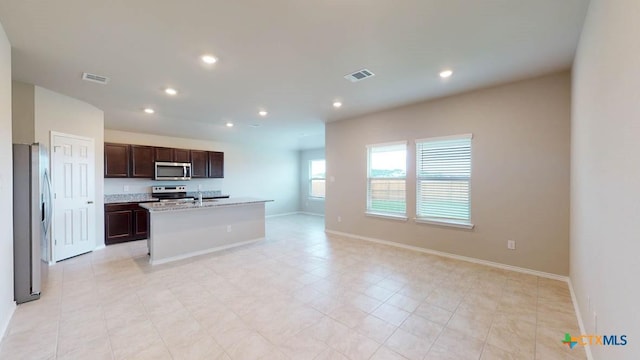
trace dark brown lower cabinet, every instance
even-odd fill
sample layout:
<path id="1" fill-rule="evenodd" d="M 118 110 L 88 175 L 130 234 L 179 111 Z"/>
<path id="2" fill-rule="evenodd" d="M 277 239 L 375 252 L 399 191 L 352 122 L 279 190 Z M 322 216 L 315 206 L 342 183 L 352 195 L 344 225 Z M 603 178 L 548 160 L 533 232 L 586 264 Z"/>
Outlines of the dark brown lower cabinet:
<path id="1" fill-rule="evenodd" d="M 133 236 L 137 239 L 148 239 L 149 227 L 148 210 L 138 207 L 138 209 L 133 210 Z"/>
<path id="2" fill-rule="evenodd" d="M 126 204 L 105 204 L 105 244 L 108 245 L 129 241 L 147 239 L 149 226 L 147 210 L 140 207 L 136 203 Z"/>

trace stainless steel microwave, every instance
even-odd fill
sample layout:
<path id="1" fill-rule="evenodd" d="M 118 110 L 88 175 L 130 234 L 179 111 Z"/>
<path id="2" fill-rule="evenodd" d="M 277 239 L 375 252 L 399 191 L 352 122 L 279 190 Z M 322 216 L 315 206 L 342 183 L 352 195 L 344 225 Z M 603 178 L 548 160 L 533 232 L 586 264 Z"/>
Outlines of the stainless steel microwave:
<path id="1" fill-rule="evenodd" d="M 155 175 L 154 180 L 190 180 L 192 172 L 191 171 L 191 163 L 173 162 L 155 162 Z"/>

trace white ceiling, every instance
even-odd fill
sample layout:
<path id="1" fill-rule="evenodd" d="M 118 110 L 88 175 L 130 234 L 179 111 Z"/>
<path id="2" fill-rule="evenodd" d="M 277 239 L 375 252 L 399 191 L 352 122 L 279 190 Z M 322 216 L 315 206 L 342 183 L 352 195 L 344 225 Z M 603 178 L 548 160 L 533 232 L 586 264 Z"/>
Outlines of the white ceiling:
<path id="1" fill-rule="evenodd" d="M 589 0 L 251 0 L 163 0 L 0 0 L 0 19 L 13 46 L 13 79 L 38 85 L 86 101 L 105 111 L 105 128 L 220 141 L 242 141 L 291 148 L 312 148 L 324 145 L 324 123 L 430 98 L 438 97 L 569 68 L 572 62 Z M 348 82 L 343 75 L 363 68 L 371 69 L 377 76 L 357 83 Z M 81 73 L 86 71 L 111 77 L 107 86 L 81 81 Z M 206 67 L 198 58 L 209 52 L 220 58 L 214 66 Z M 454 75 L 445 82 L 437 74 L 446 68 L 454 69 Z M 169 97 L 162 92 L 168 85 L 180 91 L 177 97 Z M 339 111 L 332 108 L 333 99 L 341 99 L 344 105 Z M 261 107 L 269 110 L 268 118 L 260 118 L 257 113 Z M 157 110 L 154 115 L 143 114 L 142 109 L 149 106 Z M 233 121 L 237 126 L 226 129 L 225 121 Z M 256 123 L 263 125 L 255 129 L 248 125 Z"/>

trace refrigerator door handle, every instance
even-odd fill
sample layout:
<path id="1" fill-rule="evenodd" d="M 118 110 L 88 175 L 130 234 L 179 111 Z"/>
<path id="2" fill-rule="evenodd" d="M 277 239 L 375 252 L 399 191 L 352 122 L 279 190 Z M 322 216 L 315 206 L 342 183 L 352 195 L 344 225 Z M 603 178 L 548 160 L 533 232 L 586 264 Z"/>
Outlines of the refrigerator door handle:
<path id="1" fill-rule="evenodd" d="M 48 173 L 45 168 L 44 177 L 47 195 L 46 202 L 45 222 L 44 227 L 45 225 L 44 231 L 46 235 L 48 233 L 52 218 L 52 200 L 51 183 L 49 178 Z"/>

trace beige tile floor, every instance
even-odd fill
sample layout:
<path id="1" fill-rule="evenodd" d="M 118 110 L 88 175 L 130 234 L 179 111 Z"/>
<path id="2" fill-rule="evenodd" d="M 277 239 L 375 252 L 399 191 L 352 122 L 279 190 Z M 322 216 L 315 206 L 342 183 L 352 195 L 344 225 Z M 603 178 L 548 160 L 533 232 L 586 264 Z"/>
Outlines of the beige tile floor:
<path id="1" fill-rule="evenodd" d="M 324 235 L 322 218 L 302 215 L 268 219 L 267 240 L 250 246 L 157 267 L 148 266 L 145 241 L 116 245 L 51 266 L 42 299 L 18 306 L 0 348 L 0 359 L 368 359 L 585 359 L 585 351 L 578 347 L 570 350 L 560 342 L 565 332 L 579 333 L 567 285 L 562 282 L 360 241 Z"/>

